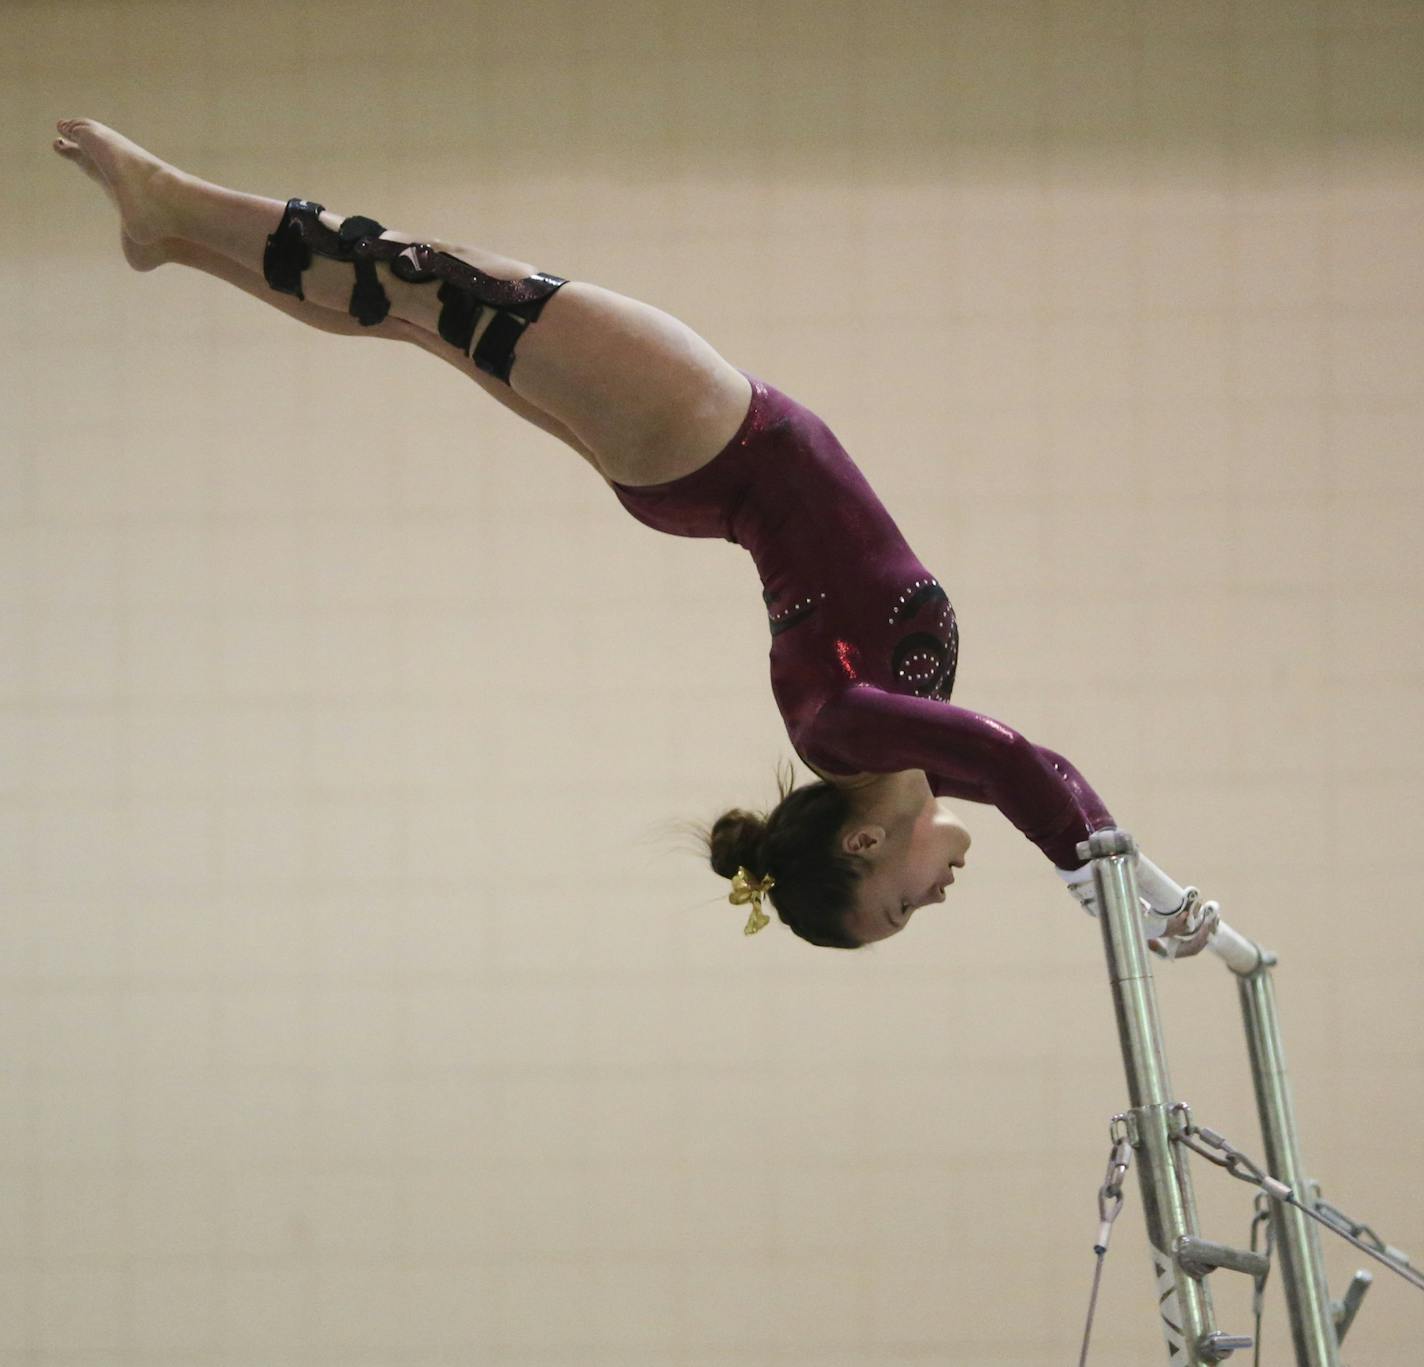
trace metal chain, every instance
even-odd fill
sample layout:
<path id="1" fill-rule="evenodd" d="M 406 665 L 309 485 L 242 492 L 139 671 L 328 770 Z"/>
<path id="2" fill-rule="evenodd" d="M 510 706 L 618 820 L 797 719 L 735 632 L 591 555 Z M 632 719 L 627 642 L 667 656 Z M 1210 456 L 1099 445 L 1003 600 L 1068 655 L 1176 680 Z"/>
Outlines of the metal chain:
<path id="1" fill-rule="evenodd" d="M 1102 1272 L 1112 1227 L 1123 1207 L 1122 1183 L 1131 1163 L 1131 1147 L 1127 1139 L 1125 1114 L 1114 1115 L 1110 1127 L 1110 1137 L 1113 1141 L 1104 1180 L 1098 1194 L 1098 1206 L 1100 1222 L 1097 1240 L 1094 1245 L 1096 1263 L 1086 1325 L 1078 1366 L 1085 1367 Z"/>
<path id="2" fill-rule="evenodd" d="M 1361 1239 L 1387 1258 L 1412 1269 L 1413 1265 L 1406 1253 L 1386 1243 L 1367 1225 L 1355 1221 L 1343 1212 L 1316 1197 L 1315 1207 L 1326 1222 L 1337 1226 L 1337 1231 Z"/>
<path id="3" fill-rule="evenodd" d="M 1297 1209 L 1382 1263 L 1420 1290 L 1424 1290 L 1424 1279 L 1413 1268 L 1407 1256 L 1387 1245 L 1364 1226 L 1342 1227 L 1353 1223 L 1343 1216 L 1340 1224 L 1297 1200 L 1291 1187 L 1266 1173 L 1260 1166 L 1236 1149 L 1220 1134 L 1192 1123 L 1186 1103 L 1178 1103 L 1170 1109 L 1185 1112 L 1184 1130 L 1173 1137 L 1215 1165 L 1225 1168 L 1234 1177 L 1260 1187 L 1266 1194 Z M 1223 1160 L 1192 1140 L 1199 1135 L 1204 1143 L 1226 1155 Z M 1368 1232 L 1378 1246 L 1374 1248 L 1357 1237 L 1356 1230 Z M 1340 1214 L 1331 1207 L 1324 1207 L 1338 1218 Z"/>
<path id="4" fill-rule="evenodd" d="M 1292 1191 L 1289 1186 L 1274 1179 L 1249 1157 L 1232 1147 L 1222 1136 L 1191 1121 L 1188 1113 L 1183 1129 L 1172 1137 L 1215 1165 L 1226 1169 L 1232 1176 L 1261 1188 L 1276 1199 L 1288 1202 L 1292 1201 Z M 1208 1148 L 1192 1140 L 1197 1135 L 1201 1136 Z M 1217 1157 L 1210 1149 L 1217 1149 L 1226 1154 L 1225 1158 Z M 1188 1110 L 1183 1103 L 1178 1103 L 1172 1110 Z"/>

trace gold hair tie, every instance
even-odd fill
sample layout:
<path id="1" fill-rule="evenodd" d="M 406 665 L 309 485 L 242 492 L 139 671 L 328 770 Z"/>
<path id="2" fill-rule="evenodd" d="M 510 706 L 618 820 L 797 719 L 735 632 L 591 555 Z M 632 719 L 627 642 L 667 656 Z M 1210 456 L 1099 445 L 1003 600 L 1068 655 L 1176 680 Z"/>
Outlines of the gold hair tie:
<path id="1" fill-rule="evenodd" d="M 746 935 L 754 934 L 770 923 L 768 918 L 761 910 L 762 897 L 775 886 L 775 879 L 769 875 L 759 880 L 755 879 L 745 867 L 740 866 L 732 881 L 732 892 L 728 899 L 734 906 L 751 903 L 752 909 L 744 931 Z"/>

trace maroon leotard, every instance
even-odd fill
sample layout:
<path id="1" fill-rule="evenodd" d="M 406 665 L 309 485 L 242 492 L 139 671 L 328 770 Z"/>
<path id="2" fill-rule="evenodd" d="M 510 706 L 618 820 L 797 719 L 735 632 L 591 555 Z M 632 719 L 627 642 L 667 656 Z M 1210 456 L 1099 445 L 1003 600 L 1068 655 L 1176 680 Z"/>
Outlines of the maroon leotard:
<path id="1" fill-rule="evenodd" d="M 934 794 L 993 804 L 1061 869 L 1079 867 L 1076 845 L 1090 832 L 1116 823 L 1102 802 L 1072 764 L 1000 722 L 949 703 L 958 657 L 958 624 L 946 593 L 915 556 L 865 478 L 822 420 L 776 389 L 749 375 L 753 390 L 746 416 L 731 442 L 709 462 L 684 477 L 654 486 L 611 485 L 625 508 L 646 525 L 673 535 L 726 538 L 750 552 L 762 581 L 771 634 L 771 688 L 794 747 L 807 764 L 832 776 L 923 769 Z"/>

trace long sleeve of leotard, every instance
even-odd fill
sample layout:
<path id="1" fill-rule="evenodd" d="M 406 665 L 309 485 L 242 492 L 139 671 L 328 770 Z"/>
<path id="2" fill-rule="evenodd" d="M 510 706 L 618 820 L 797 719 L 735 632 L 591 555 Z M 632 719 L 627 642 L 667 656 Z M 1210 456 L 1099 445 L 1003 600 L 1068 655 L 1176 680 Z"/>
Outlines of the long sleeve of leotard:
<path id="1" fill-rule="evenodd" d="M 1019 732 L 990 717 L 951 704 L 861 685 L 843 690 L 821 707 L 803 740 L 808 758 L 842 772 L 890 772 L 907 769 L 925 770 L 934 793 L 993 804 L 1059 868 L 1072 869 L 1082 865 L 1075 848 L 1091 831 L 1115 825 L 1112 814 L 1075 767 L 1060 755 L 1033 744 Z"/>

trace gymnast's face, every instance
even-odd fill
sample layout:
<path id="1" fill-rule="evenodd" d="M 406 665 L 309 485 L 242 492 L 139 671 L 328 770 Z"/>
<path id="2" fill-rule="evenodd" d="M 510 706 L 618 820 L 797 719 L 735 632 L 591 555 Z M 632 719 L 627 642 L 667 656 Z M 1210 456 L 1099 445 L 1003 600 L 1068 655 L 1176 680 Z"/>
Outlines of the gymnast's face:
<path id="1" fill-rule="evenodd" d="M 932 796 L 922 774 L 917 774 L 919 781 L 895 786 L 843 828 L 840 836 L 842 849 L 863 859 L 867 870 L 859 883 L 848 929 L 864 943 L 885 939 L 901 930 L 919 907 L 945 900 L 946 888 L 954 882 L 954 868 L 963 868 L 972 837 L 943 799 Z"/>

